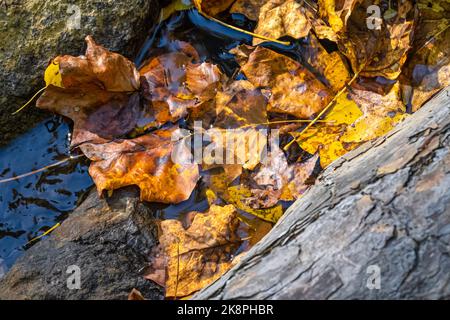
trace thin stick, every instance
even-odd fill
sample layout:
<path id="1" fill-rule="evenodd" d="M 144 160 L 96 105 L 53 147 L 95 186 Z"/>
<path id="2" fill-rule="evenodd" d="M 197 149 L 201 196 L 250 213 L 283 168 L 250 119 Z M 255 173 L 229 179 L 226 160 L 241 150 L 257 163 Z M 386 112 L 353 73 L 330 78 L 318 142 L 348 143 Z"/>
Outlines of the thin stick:
<path id="1" fill-rule="evenodd" d="M 33 175 L 44 171 L 51 168 L 56 167 L 69 161 L 77 159 L 83 157 L 83 155 L 79 155 L 74 157 L 69 157 L 65 159 L 50 165 L 44 167 L 40 169 L 24 174 L 14 177 L 2 180 L 0 180 L 0 184 L 14 181 Z"/>
<path id="2" fill-rule="evenodd" d="M 44 91 L 47 87 L 45 87 L 41 89 L 37 92 L 35 94 L 28 102 L 16 111 L 13 113 L 12 114 L 12 115 L 16 115 L 18 113 L 28 106 L 39 94 Z"/>
<path id="3" fill-rule="evenodd" d="M 281 120 L 279 121 L 271 121 L 264 123 L 250 124 L 239 127 L 239 129 L 243 129 L 244 128 L 258 126 L 262 125 L 281 124 L 300 123 L 309 123 L 313 121 L 314 120 Z M 319 120 L 316 122 L 325 123 L 334 123 L 334 121 Z"/>
<path id="4" fill-rule="evenodd" d="M 435 34 L 428 40 L 426 41 L 424 45 L 422 45 L 417 51 L 416 49 L 416 53 L 420 51 L 424 48 L 435 39 L 446 30 L 450 27 L 450 24 L 447 24 L 447 26 Z"/>
<path id="5" fill-rule="evenodd" d="M 222 25 L 236 31 L 252 36 L 252 37 L 261 39 L 267 41 L 273 42 L 284 45 L 289 46 L 291 43 L 287 41 L 283 41 L 272 39 L 271 38 L 248 31 L 242 29 L 228 24 L 208 15 L 200 11 L 198 12 L 206 18 Z"/>
<path id="6" fill-rule="evenodd" d="M 38 236 L 30 240 L 26 245 L 28 245 L 33 242 L 36 241 L 49 234 L 61 225 L 62 224 L 58 223 L 56 225 L 51 228 L 41 235 Z"/>
<path id="7" fill-rule="evenodd" d="M 347 90 L 347 87 L 351 85 L 358 77 L 360 73 L 363 68 L 362 68 L 357 72 L 356 72 L 352 79 L 338 92 L 330 102 L 319 114 L 316 118 L 312 121 L 300 132 L 300 136 L 296 139 L 293 140 L 287 144 L 284 148 L 285 151 L 288 150 L 291 145 L 296 142 L 300 140 L 301 134 L 305 132 L 321 119 L 321 117 L 328 112 L 330 108 L 334 106 L 334 104 L 339 97 Z"/>

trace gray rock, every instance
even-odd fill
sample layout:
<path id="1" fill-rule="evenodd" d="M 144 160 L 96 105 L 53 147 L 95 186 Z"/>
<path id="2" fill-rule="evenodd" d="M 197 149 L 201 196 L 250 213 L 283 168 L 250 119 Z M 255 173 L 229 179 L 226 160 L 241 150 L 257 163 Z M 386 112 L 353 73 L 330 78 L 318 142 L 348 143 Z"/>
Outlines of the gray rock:
<path id="1" fill-rule="evenodd" d="M 134 189 L 118 190 L 111 199 L 99 199 L 96 192 L 92 192 L 84 203 L 72 213 L 70 217 L 45 240 L 37 244 L 26 252 L 0 282 L 0 299 L 52 299 L 89 300 L 93 299 L 108 300 L 126 299 L 133 288 L 137 289 L 148 299 L 154 300 L 164 298 L 161 289 L 143 277 L 148 261 L 149 252 L 156 242 L 157 229 L 149 209 L 139 201 L 139 192 Z M 78 290 L 76 277 L 79 270 L 80 286 Z"/>
<path id="2" fill-rule="evenodd" d="M 0 5 L 0 146 L 15 136 L 23 132 L 38 121 L 44 118 L 48 113 L 40 112 L 32 107 L 12 118 L 11 113 L 20 107 L 36 92 L 45 85 L 43 79 L 43 73 L 50 59 L 61 54 L 79 55 L 83 53 L 85 48 L 84 39 L 86 35 L 93 35 L 95 40 L 109 49 L 120 53 L 130 58 L 136 54 L 147 35 L 152 23 L 159 13 L 159 0 L 98 0 L 94 1 L 74 0 L 1 0 Z"/>

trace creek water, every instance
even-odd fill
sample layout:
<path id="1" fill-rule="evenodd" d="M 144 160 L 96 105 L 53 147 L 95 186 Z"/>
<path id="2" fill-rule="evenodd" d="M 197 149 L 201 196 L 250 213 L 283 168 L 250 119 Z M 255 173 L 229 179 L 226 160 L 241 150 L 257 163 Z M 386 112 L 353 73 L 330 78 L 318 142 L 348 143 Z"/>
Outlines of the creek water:
<path id="1" fill-rule="evenodd" d="M 64 220 L 83 200 L 94 184 L 88 174 L 89 162 L 83 157 L 23 178 L 0 184 L 0 269 L 4 271 L 10 268 L 19 257 L 30 247 L 40 240 L 30 241 Z M 238 65 L 229 50 L 240 44 L 251 44 L 252 40 L 250 36 L 229 29 L 217 23 L 207 20 L 194 10 L 177 13 L 151 30 L 149 37 L 135 61 L 138 67 L 147 59 L 158 54 L 175 39 L 188 42 L 196 48 L 202 60 L 217 64 L 229 77 L 238 70 Z M 0 148 L 0 180 L 4 180 L 48 166 L 69 156 L 69 136 L 71 129 L 71 122 L 49 114 L 49 118 L 29 130 L 29 132 L 10 142 L 7 146 Z M 192 211 L 206 211 L 208 206 L 201 182 L 189 200 L 177 205 L 148 204 L 159 219 L 182 219 L 184 215 Z M 222 20 L 249 30 L 253 29 L 252 22 L 239 15 L 233 15 Z M 298 43 L 289 48 L 268 43 L 266 46 L 299 59 L 298 52 Z M 260 221 L 256 221 L 254 217 L 248 216 L 244 219 L 254 220 L 261 233 L 251 239 L 252 245 L 270 229 L 271 225 Z"/>

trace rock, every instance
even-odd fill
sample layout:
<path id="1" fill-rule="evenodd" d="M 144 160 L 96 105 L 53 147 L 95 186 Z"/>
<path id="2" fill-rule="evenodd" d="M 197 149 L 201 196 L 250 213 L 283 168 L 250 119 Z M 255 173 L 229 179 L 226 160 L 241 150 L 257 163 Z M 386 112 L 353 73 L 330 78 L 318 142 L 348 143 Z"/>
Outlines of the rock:
<path id="1" fill-rule="evenodd" d="M 149 209 L 139 201 L 139 191 L 134 189 L 116 191 L 111 199 L 99 199 L 96 191 L 92 192 L 81 206 L 75 210 L 63 224 L 53 232 L 49 238 L 40 242 L 27 251 L 0 282 L 0 300 L 7 299 L 59 299 L 82 300 L 93 299 L 108 300 L 127 299 L 129 293 L 135 288 L 141 292 L 145 298 L 154 300 L 164 298 L 161 289 L 151 282 L 143 278 L 149 252 L 156 242 L 157 229 Z M 80 277 L 80 289 L 76 289 L 76 278 L 78 270 Z"/>
<path id="2" fill-rule="evenodd" d="M 31 106 L 13 118 L 11 114 L 27 101 L 36 92 L 45 85 L 43 81 L 43 73 L 50 59 L 61 54 L 79 55 L 83 53 L 85 48 L 84 39 L 86 35 L 93 35 L 96 41 L 111 50 L 132 58 L 137 52 L 148 34 L 153 22 L 159 13 L 159 0 L 110 0 L 94 1 L 72 0 L 65 1 L 57 0 L 49 0 L 45 1 L 37 0 L 2 0 L 0 4 L 0 139 L 0 145 L 21 133 L 49 114 L 41 112 Z"/>

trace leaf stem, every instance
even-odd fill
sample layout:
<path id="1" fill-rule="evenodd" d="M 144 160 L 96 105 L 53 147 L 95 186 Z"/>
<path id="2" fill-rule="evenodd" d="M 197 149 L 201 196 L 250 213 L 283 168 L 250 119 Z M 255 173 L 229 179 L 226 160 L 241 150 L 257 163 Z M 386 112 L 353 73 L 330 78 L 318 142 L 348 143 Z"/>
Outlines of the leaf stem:
<path id="1" fill-rule="evenodd" d="M 16 115 L 17 114 L 29 105 L 35 98 L 47 88 L 47 86 L 41 89 L 37 92 L 35 94 L 26 104 L 21 107 L 16 111 L 13 113 L 12 114 L 12 115 Z"/>

